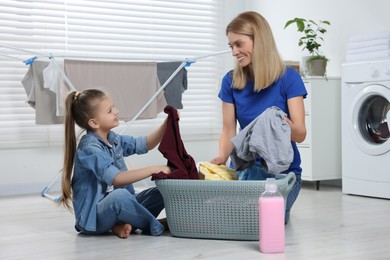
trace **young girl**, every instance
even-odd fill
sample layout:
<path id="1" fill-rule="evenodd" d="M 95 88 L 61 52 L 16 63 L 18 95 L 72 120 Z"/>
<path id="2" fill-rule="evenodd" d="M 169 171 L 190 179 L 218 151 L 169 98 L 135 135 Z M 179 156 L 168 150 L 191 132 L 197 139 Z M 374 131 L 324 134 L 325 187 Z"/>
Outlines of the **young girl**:
<path id="1" fill-rule="evenodd" d="M 143 154 L 154 148 L 161 140 L 166 128 L 166 121 L 156 130 L 149 135 L 136 138 L 117 134 L 110 130 L 119 125 L 118 115 L 119 113 L 108 96 L 102 90 L 91 89 L 80 92 L 71 92 L 66 99 L 65 135 L 65 151 L 62 184 L 62 197 L 60 203 L 70 210 L 72 202 L 75 215 L 75 229 L 85 235 L 102 234 L 111 231 L 121 238 L 127 238 L 132 230 L 140 229 L 154 236 L 161 235 L 165 229 L 161 222 L 156 218 L 164 207 L 163 199 L 157 188 L 150 188 L 138 194 L 135 193 L 132 183 L 148 177 L 152 174 L 162 171 L 168 175 L 171 169 L 167 166 L 154 166 L 131 170 L 127 169 L 124 158 L 133 154 Z M 75 134 L 75 123 L 86 131 L 78 145 Z"/>

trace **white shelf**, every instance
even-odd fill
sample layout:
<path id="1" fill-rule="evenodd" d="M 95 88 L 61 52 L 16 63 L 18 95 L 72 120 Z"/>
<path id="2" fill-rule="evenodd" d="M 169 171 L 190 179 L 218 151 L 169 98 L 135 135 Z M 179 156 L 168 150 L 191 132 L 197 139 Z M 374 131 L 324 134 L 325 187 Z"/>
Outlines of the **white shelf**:
<path id="1" fill-rule="evenodd" d="M 303 78 L 308 94 L 307 98 L 304 100 L 305 106 L 305 115 L 307 134 L 306 139 L 301 143 L 297 145 L 301 155 L 302 179 L 308 181 L 318 181 L 326 180 L 341 179 L 341 79 L 334 77 L 325 79 L 324 77 L 312 77 L 308 78 Z"/>

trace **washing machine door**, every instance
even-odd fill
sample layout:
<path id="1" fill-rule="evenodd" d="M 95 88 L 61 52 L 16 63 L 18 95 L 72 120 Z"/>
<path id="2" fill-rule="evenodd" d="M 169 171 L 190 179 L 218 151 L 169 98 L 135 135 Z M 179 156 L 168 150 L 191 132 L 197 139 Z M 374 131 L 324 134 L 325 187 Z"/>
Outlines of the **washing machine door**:
<path id="1" fill-rule="evenodd" d="M 390 151 L 390 93 L 390 89 L 383 85 L 379 84 L 373 84 L 365 87 L 357 94 L 352 104 L 352 134 L 355 144 L 364 152 L 371 155 L 380 155 Z"/>

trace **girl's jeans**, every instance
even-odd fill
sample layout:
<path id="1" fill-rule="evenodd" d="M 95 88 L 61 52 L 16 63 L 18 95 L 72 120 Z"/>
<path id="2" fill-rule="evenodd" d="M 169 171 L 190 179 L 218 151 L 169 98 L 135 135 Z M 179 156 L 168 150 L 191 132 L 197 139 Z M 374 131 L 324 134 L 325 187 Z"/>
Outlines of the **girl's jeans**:
<path id="1" fill-rule="evenodd" d="M 87 231 L 82 233 L 87 234 L 101 234 L 110 231 L 114 225 L 123 223 L 130 224 L 133 230 L 138 229 L 149 233 L 154 236 L 160 236 L 164 231 L 164 227 L 156 218 L 163 209 L 164 208 L 164 204 L 162 196 L 157 188 L 150 188 L 134 195 L 129 192 L 126 188 L 120 188 L 112 191 L 97 204 L 97 228 L 96 232 Z"/>
<path id="2" fill-rule="evenodd" d="M 241 171 L 237 171 L 237 173 L 239 180 L 266 180 L 266 178 L 275 178 L 275 175 L 269 173 L 264 170 L 260 165 L 257 164 L 247 169 Z M 292 207 L 294 203 L 297 198 L 301 188 L 302 183 L 300 175 L 296 175 L 296 181 L 293 186 L 287 198 L 286 204 L 285 217 L 285 223 L 287 224 L 290 216 L 290 212 Z"/>

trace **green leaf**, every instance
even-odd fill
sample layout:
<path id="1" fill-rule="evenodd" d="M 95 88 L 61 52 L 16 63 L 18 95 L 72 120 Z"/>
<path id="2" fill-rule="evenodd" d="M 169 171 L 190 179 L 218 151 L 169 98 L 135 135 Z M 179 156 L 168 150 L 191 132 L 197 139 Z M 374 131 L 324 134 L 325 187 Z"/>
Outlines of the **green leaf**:
<path id="1" fill-rule="evenodd" d="M 295 18 L 291 20 L 289 20 L 287 21 L 284 27 L 285 30 L 289 25 L 290 25 L 294 23 L 297 25 L 297 29 L 300 33 L 301 32 L 305 29 L 305 26 L 306 20 L 302 18 Z"/>
<path id="2" fill-rule="evenodd" d="M 295 23 L 295 21 L 294 20 L 290 20 L 288 21 L 287 21 L 284 27 L 284 29 L 288 27 L 290 24 Z"/>
<path id="3" fill-rule="evenodd" d="M 303 20 L 296 20 L 298 31 L 302 32 L 305 28 L 305 24 Z"/>

